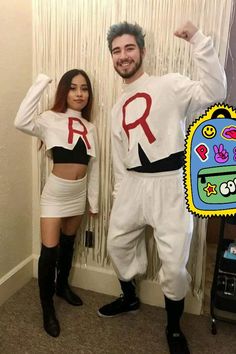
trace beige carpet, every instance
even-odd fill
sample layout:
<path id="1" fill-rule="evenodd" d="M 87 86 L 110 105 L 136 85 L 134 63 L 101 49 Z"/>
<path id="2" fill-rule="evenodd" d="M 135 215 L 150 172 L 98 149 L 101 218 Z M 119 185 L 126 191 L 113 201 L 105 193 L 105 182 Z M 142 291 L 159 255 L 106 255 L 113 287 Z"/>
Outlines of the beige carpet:
<path id="1" fill-rule="evenodd" d="M 63 353 L 68 354 L 72 353 L 85 354 L 164 354 L 168 353 L 164 332 L 165 320 L 165 313 L 163 309 L 143 304 L 138 314 L 134 315 L 124 315 L 120 317 L 109 319 L 99 318 L 96 314 L 97 308 L 113 298 L 112 297 L 80 289 L 76 289 L 84 301 L 84 306 L 76 308 L 65 303 L 62 299 L 56 298 L 55 303 L 61 326 L 61 335 L 56 339 L 49 336 L 42 330 L 41 313 L 38 298 L 37 282 L 35 278 L 0 307 L 0 354 L 16 354 Z M 185 314 L 182 323 L 182 327 L 188 338 L 192 354 L 236 354 L 236 326 L 225 322 L 218 322 L 218 334 L 214 337 L 210 331 L 210 321 L 208 317 Z"/>

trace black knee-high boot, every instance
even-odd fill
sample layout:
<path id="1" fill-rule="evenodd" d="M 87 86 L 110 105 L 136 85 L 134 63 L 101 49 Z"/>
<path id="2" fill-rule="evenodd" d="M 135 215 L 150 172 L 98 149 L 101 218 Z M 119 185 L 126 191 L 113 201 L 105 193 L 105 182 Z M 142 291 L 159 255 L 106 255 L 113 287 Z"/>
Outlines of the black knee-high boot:
<path id="1" fill-rule="evenodd" d="M 73 256 L 74 246 L 75 235 L 69 235 L 71 236 L 66 235 L 61 232 L 60 239 L 59 249 L 59 253 L 57 267 L 56 293 L 59 296 L 63 298 L 70 304 L 75 306 L 79 306 L 83 304 L 79 296 L 73 292 L 69 286 L 68 281 L 69 275 L 72 265 L 72 260 Z"/>
<path id="2" fill-rule="evenodd" d="M 43 318 L 44 328 L 46 332 L 50 335 L 54 337 L 58 337 L 60 333 L 60 326 L 56 316 L 53 301 L 53 296 L 55 292 L 55 273 L 57 257 L 57 246 L 50 248 L 42 245 L 41 252 L 38 264 L 38 282 L 39 286 L 40 298 L 41 303 L 43 312 Z"/>
<path id="3" fill-rule="evenodd" d="M 184 309 L 184 298 L 178 301 L 175 301 L 170 299 L 165 296 L 165 306 L 167 313 L 167 323 L 166 334 L 170 352 L 170 354 L 190 354 L 186 338 L 185 337 L 180 328 L 180 320 L 182 316 Z"/>

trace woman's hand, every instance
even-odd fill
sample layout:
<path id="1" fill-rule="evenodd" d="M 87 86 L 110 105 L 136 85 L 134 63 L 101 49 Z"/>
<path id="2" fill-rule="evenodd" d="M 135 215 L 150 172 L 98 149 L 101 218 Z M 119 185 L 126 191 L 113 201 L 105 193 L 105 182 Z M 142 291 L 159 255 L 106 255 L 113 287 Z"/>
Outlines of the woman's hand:
<path id="1" fill-rule="evenodd" d="M 93 213 L 93 212 L 89 210 L 88 214 L 90 215 L 88 216 L 97 217 L 98 215 L 98 213 Z"/>

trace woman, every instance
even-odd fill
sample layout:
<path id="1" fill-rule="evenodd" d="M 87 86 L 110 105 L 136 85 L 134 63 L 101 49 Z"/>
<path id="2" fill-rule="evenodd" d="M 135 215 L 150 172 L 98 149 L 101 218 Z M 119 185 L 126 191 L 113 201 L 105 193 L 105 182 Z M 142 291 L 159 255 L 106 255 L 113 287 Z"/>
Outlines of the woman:
<path id="1" fill-rule="evenodd" d="M 53 160 L 53 168 L 41 195 L 41 232 L 42 246 L 38 266 L 38 278 L 40 297 L 43 313 L 44 330 L 50 335 L 56 338 L 60 333 L 60 326 L 56 316 L 53 301 L 54 293 L 63 298 L 69 303 L 76 306 L 82 305 L 81 299 L 69 288 L 68 279 L 72 263 L 73 251 L 76 232 L 81 222 L 82 217 L 85 211 L 86 199 L 88 193 L 89 212 L 93 215 L 98 213 L 99 168 L 98 158 L 97 137 L 95 126 L 89 122 L 92 104 L 92 90 L 90 81 L 86 73 L 81 70 L 74 69 L 67 72 L 62 76 L 57 88 L 54 105 L 51 109 L 34 118 L 33 114 L 44 90 L 52 80 L 44 74 L 39 74 L 35 82 L 28 92 L 21 105 L 15 119 L 15 127 L 28 134 L 38 137 L 45 144 L 47 153 Z M 56 281 L 55 285 L 55 269 L 56 271 Z"/>

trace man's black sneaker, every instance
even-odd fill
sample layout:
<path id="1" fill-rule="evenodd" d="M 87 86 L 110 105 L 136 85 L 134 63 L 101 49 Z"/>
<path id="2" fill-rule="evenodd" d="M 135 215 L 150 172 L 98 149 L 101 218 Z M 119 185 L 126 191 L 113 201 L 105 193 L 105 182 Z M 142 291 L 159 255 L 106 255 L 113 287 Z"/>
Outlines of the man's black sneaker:
<path id="1" fill-rule="evenodd" d="M 139 297 L 136 297 L 130 301 L 130 300 L 125 299 L 125 298 L 122 294 L 119 298 L 112 302 L 100 308 L 97 313 L 99 317 L 114 317 L 120 315 L 124 313 L 136 313 L 138 310 L 140 306 L 140 302 L 138 298 Z"/>
<path id="2" fill-rule="evenodd" d="M 176 333 L 170 333 L 169 334 L 168 329 L 166 329 L 166 334 L 167 340 L 169 347 L 170 354 L 190 354 L 187 341 L 183 333 L 180 331 Z"/>

